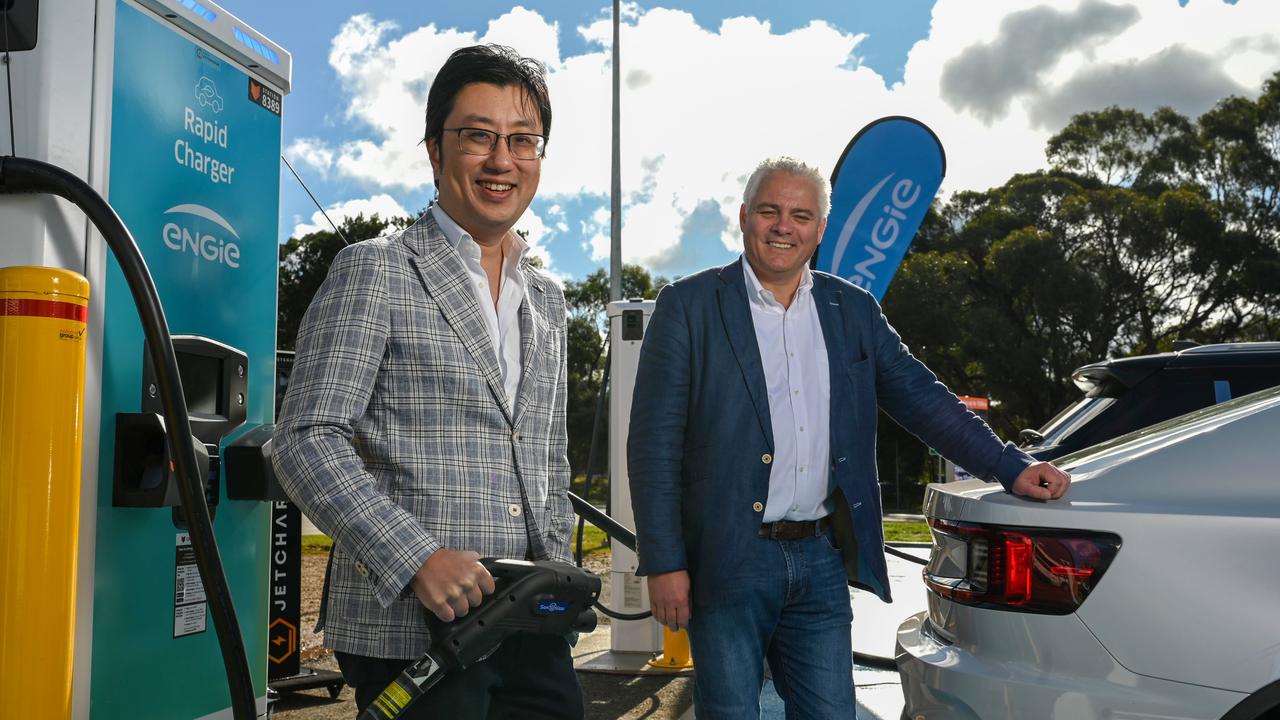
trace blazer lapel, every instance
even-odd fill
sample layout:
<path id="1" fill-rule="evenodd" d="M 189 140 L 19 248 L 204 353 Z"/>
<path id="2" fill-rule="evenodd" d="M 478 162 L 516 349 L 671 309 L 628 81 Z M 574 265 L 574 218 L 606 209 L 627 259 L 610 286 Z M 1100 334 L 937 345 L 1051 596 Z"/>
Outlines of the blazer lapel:
<path id="1" fill-rule="evenodd" d="M 728 338 L 743 375 L 753 405 L 771 451 L 774 446 L 766 383 L 745 286 L 745 280 L 740 260 L 723 268 L 720 273 L 720 279 L 724 283 L 717 292 L 722 318 Z"/>
<path id="2" fill-rule="evenodd" d="M 545 288 L 540 278 L 522 270 L 526 282 L 525 296 L 519 308 L 519 321 L 521 336 L 521 362 L 522 374 L 514 410 L 513 425 L 518 426 L 528 404 L 547 354 L 545 351 L 540 352 L 547 337 Z"/>
<path id="3" fill-rule="evenodd" d="M 512 422 L 512 415 L 489 332 L 480 314 L 481 310 L 462 260 L 451 246 L 429 211 L 415 225 L 405 231 L 402 241 L 414 252 L 413 261 L 427 292 L 435 301 L 446 320 L 475 361 L 508 422 Z"/>

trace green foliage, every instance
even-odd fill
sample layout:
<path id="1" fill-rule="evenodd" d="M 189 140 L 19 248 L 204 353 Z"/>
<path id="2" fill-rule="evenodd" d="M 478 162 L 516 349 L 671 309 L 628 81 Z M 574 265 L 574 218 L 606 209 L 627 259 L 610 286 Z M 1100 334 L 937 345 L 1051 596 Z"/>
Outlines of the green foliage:
<path id="1" fill-rule="evenodd" d="M 610 493 L 607 483 L 598 477 L 594 478 L 592 483 L 588 488 L 585 475 L 578 475 L 573 477 L 570 484 L 570 491 L 582 498 L 602 508 L 608 506 Z"/>
<path id="2" fill-rule="evenodd" d="M 591 471 L 604 474 L 608 451 L 608 430 L 607 403 L 602 404 L 599 392 L 606 364 L 605 341 L 607 330 L 606 311 L 610 294 L 610 277 L 606 269 L 598 269 L 582 280 L 566 282 L 564 290 L 569 315 L 568 326 L 568 409 L 569 459 L 574 477 L 584 475 Z M 622 293 L 624 298 L 652 299 L 667 282 L 663 277 L 654 278 L 643 266 L 623 264 Z M 592 440 L 592 431 L 596 424 L 597 407 L 600 413 L 595 465 L 588 469 Z"/>
<path id="3" fill-rule="evenodd" d="M 291 238 L 279 247 L 279 267 L 277 337 L 277 350 L 292 350 L 299 325 L 306 310 L 328 273 L 329 267 L 337 253 L 349 243 L 370 239 L 412 224 L 413 218 L 382 219 L 376 213 L 368 219 L 362 214 L 348 218 L 339 226 L 341 236 L 331 230 L 314 232 L 299 238 Z"/>
<path id="4" fill-rule="evenodd" d="M 602 414 L 595 466 L 597 473 L 606 465 L 604 459 L 607 452 L 607 404 L 601 405 L 598 401 L 599 386 L 605 361 L 604 340 L 593 318 L 571 316 L 568 321 L 568 387 L 567 422 L 569 437 L 569 460 L 574 476 L 585 474 L 590 453 L 591 436 L 598 405 Z"/>
<path id="5" fill-rule="evenodd" d="M 601 268 L 593 272 L 581 281 L 569 281 L 565 286 L 564 291 L 570 314 L 574 317 L 586 317 L 592 319 L 604 332 L 606 319 L 605 314 L 610 295 L 611 279 L 608 270 Z M 622 273 L 621 294 L 623 299 L 652 299 L 661 288 L 670 282 L 661 276 L 655 278 L 644 267 L 624 263 Z"/>
<path id="6" fill-rule="evenodd" d="M 1257 100 L 1230 96 L 1193 121 L 1166 107 L 1150 114 L 1115 107 L 1079 114 L 1047 143 L 1048 171 L 1018 176 L 985 192 L 963 192 L 932 208 L 885 298 L 886 311 L 911 348 L 957 393 L 993 397 L 992 423 L 1003 436 L 1014 436 L 1020 427 L 1037 427 L 1078 395 L 1069 377 L 1075 367 L 1104 358 L 1169 350 L 1176 338 L 1208 342 L 1275 338 L 1280 332 L 1280 74 L 1275 75 Z"/>

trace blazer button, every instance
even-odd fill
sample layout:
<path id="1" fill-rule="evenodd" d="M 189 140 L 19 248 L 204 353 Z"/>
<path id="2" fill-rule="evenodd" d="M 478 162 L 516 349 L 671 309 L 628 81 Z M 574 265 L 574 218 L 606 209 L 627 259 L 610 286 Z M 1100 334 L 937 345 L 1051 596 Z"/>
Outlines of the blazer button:
<path id="1" fill-rule="evenodd" d="M 761 456 L 762 463 L 768 465 L 772 463 L 773 457 L 770 453 L 766 453 Z"/>
<path id="2" fill-rule="evenodd" d="M 753 503 L 752 507 L 755 512 L 762 512 L 765 506 L 761 502 L 757 502 Z"/>
<path id="3" fill-rule="evenodd" d="M 522 507 L 518 504 L 513 504 L 508 505 L 508 513 L 513 517 L 519 517 L 522 513 Z"/>
<path id="4" fill-rule="evenodd" d="M 357 572 L 362 576 L 367 578 L 369 574 L 367 567 L 360 561 L 355 561 L 354 566 Z"/>

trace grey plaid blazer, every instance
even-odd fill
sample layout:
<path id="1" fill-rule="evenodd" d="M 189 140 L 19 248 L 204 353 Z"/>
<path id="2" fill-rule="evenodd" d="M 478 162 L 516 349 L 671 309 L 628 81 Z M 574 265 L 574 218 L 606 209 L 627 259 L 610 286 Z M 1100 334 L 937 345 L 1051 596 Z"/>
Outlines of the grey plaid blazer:
<path id="1" fill-rule="evenodd" d="M 527 288 L 520 310 L 523 376 L 514 408 L 509 406 L 494 351 L 462 262 L 429 212 L 403 232 L 351 245 L 339 253 L 300 326 L 295 364 L 274 437 L 274 465 L 282 487 L 315 524 L 334 539 L 320 625 L 325 628 L 325 644 L 339 651 L 384 658 L 418 658 L 428 647 L 426 611 L 407 584 L 429 554 L 439 548 L 476 551 L 483 556 L 571 561 L 567 542 L 573 514 L 567 495 L 569 476 L 566 429 L 566 309 L 562 290 L 545 274 L 522 263 Z"/>

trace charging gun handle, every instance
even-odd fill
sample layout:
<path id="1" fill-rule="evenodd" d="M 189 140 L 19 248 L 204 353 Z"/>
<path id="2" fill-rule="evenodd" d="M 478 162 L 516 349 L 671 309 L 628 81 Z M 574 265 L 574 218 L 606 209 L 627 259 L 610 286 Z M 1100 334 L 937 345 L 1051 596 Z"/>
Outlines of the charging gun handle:
<path id="1" fill-rule="evenodd" d="M 405 709 L 445 676 L 444 668 L 428 653 L 405 669 L 361 714 L 357 720 L 393 720 L 399 717 Z"/>

